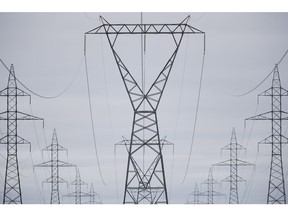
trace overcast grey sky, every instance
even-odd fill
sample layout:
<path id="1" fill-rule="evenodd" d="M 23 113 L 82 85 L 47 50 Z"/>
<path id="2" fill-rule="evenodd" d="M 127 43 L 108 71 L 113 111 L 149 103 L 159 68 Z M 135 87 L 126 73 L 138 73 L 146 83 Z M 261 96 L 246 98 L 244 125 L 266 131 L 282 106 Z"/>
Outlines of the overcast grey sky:
<path id="1" fill-rule="evenodd" d="M 20 122 L 19 127 L 19 135 L 32 142 L 32 152 L 29 154 L 29 147 L 19 147 L 19 157 L 23 203 L 49 203 L 50 195 L 50 185 L 41 186 L 41 182 L 49 177 L 49 171 L 37 168 L 33 171 L 32 165 L 42 163 L 41 150 L 46 146 L 44 132 L 45 131 L 48 145 L 51 141 L 53 129 L 56 127 L 59 143 L 70 151 L 68 155 L 61 155 L 62 160 L 78 165 L 83 181 L 94 184 L 94 188 L 101 196 L 104 203 L 122 203 L 127 159 L 126 149 L 118 147 L 114 156 L 114 144 L 120 141 L 122 136 L 130 137 L 133 113 L 130 103 L 106 37 L 97 35 L 90 35 L 87 39 L 87 56 L 91 90 L 94 120 L 99 158 L 106 185 L 102 184 L 97 166 L 90 121 L 85 71 L 83 59 L 84 33 L 100 25 L 99 16 L 103 16 L 111 23 L 140 23 L 140 13 L 0 13 L 0 57 L 7 65 L 14 64 L 16 76 L 30 88 L 39 94 L 49 96 L 58 94 L 76 77 L 72 85 L 65 94 L 56 99 L 48 100 L 32 95 L 32 113 L 45 119 L 45 127 L 43 131 L 41 123 L 35 122 L 36 134 L 32 122 Z M 203 52 L 203 37 L 192 35 L 184 37 L 158 111 L 160 134 L 175 144 L 174 161 L 172 147 L 167 147 L 164 151 L 166 178 L 170 203 L 185 203 L 197 181 L 201 191 L 207 190 L 201 183 L 207 178 L 209 169 L 212 164 L 228 159 L 229 155 L 224 151 L 221 157 L 220 149 L 229 143 L 232 127 L 236 128 L 238 142 L 247 148 L 247 155 L 241 159 L 254 163 L 257 156 L 257 142 L 270 135 L 270 122 L 247 122 L 244 134 L 244 119 L 254 115 L 257 105 L 257 94 L 269 88 L 272 82 L 272 76 L 256 90 L 247 96 L 235 97 L 230 95 L 245 93 L 262 81 L 286 51 L 288 47 L 287 13 L 143 13 L 144 23 L 179 23 L 187 16 L 192 15 L 189 24 L 206 32 L 206 52 L 202 91 L 195 139 L 188 174 L 185 182 L 181 185 L 183 179 L 192 137 Z M 241 203 L 266 203 L 270 157 L 270 146 L 262 146 L 259 151 L 255 169 L 249 167 L 244 170 L 240 169 L 240 175 L 247 180 L 247 187 L 243 184 L 239 186 L 239 195 Z M 146 71 L 148 87 L 171 52 L 171 38 L 149 37 L 147 41 Z M 140 70 L 139 39 L 119 37 L 119 53 L 140 83 Z M 284 59 L 279 68 L 283 88 L 288 88 L 288 59 Z M 219 181 L 229 175 L 229 168 L 215 168 L 212 175 Z M 75 179 L 75 170 L 63 168 L 59 174 L 69 182 Z M 3 180 L 5 172 L 5 160 L 0 157 L 0 197 L 3 197 Z M 226 194 L 227 198 L 215 198 L 215 203 L 228 203 L 229 187 L 225 183 L 217 190 Z M 270 109 L 270 98 L 261 98 L 257 113 L 261 113 Z M 4 89 L 7 85 L 8 73 L 1 65 L 0 70 L 0 88 Z M 31 113 L 28 99 L 20 99 L 19 107 L 25 112 Z M 287 147 L 283 147 L 284 169 L 287 174 Z M 61 185 L 61 196 L 74 189 Z M 44 198 L 42 201 L 36 186 L 35 175 L 38 179 L 39 189 Z M 0 111 L 5 111 L 5 99 L 1 98 Z M 6 133 L 5 122 L 0 122 L 1 133 Z M 62 203 L 74 203 L 73 199 L 63 198 Z M 5 156 L 5 146 L 0 146 L 0 153 Z M 287 99 L 283 98 L 283 109 L 287 108 Z M 284 122 L 283 133 L 287 131 L 287 122 Z M 44 160 L 49 160 L 48 155 L 43 153 Z"/>

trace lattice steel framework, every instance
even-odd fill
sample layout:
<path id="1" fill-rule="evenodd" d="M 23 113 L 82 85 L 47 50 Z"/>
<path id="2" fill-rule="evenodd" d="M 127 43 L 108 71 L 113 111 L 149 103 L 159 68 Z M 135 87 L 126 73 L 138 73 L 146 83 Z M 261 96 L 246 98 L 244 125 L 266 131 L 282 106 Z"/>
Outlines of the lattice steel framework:
<path id="1" fill-rule="evenodd" d="M 89 194 L 90 199 L 89 200 L 86 204 L 102 204 L 101 198 L 99 194 L 94 191 L 94 187 L 93 184 L 91 184 Z"/>
<path id="2" fill-rule="evenodd" d="M 86 33 L 85 36 L 89 34 L 105 34 L 107 38 L 114 57 L 130 100 L 134 113 L 132 130 L 128 153 L 128 159 L 123 203 L 148 203 L 152 204 L 163 203 L 168 203 L 168 199 L 165 176 L 162 150 L 160 142 L 159 131 L 156 111 L 158 107 L 167 82 L 184 34 L 203 34 L 205 33 L 187 24 L 189 17 L 188 17 L 178 24 L 110 24 L 101 16 L 102 25 Z M 175 44 L 175 49 L 171 56 L 147 92 L 140 88 L 138 84 L 118 54 L 115 47 L 117 39 L 120 35 L 129 35 L 171 35 Z M 147 166 L 145 167 L 139 164 L 143 159 L 142 152 L 144 148 L 146 152 L 144 160 Z M 145 134 L 145 138 L 141 135 Z"/>
<path id="3" fill-rule="evenodd" d="M 75 165 L 59 160 L 59 151 L 67 151 L 67 149 L 66 149 L 60 145 L 59 145 L 57 136 L 56 131 L 56 129 L 54 129 L 52 137 L 51 145 L 50 145 L 43 149 L 43 151 L 51 151 L 50 160 L 34 166 L 35 167 L 40 167 L 51 168 L 51 177 L 50 177 L 42 183 L 47 183 L 51 184 L 51 193 L 50 204 L 60 204 L 59 188 L 59 184 L 62 183 L 68 183 L 63 178 L 59 177 L 59 168 L 62 167 L 75 167 Z"/>
<path id="4" fill-rule="evenodd" d="M 6 88 L 0 92 L 0 96 L 3 96 L 7 98 L 7 110 L 0 113 L 0 120 L 4 120 L 7 121 L 7 135 L 0 139 L 0 143 L 7 145 L 7 150 L 6 167 L 4 189 L 3 200 L 3 204 L 22 204 L 22 197 L 20 179 L 19 173 L 18 154 L 18 146 L 24 144 L 32 144 L 18 135 L 18 121 L 21 120 L 43 120 L 43 119 L 18 111 L 18 96 L 31 96 L 22 90 L 17 87 L 17 80 L 15 74 L 13 63 L 10 68 L 7 88 Z"/>
<path id="5" fill-rule="evenodd" d="M 246 150 L 243 146 L 237 143 L 235 128 L 233 128 L 231 136 L 230 143 L 220 150 L 228 150 L 230 153 L 230 159 L 213 165 L 214 166 L 229 166 L 230 168 L 230 175 L 222 181 L 230 183 L 230 187 L 229 204 L 239 204 L 238 193 L 238 182 L 245 182 L 246 180 L 239 176 L 238 173 L 238 166 L 253 166 L 253 164 L 238 159 L 239 151 L 244 150 Z"/>
<path id="6" fill-rule="evenodd" d="M 270 171 L 268 187 L 267 204 L 286 204 L 285 182 L 283 170 L 282 151 L 283 144 L 288 144 L 288 139 L 282 135 L 282 120 L 288 120 L 288 113 L 283 111 L 282 110 L 282 96 L 288 96 L 288 91 L 281 87 L 280 74 L 279 76 L 278 65 L 276 64 L 273 74 L 272 87 L 258 95 L 271 97 L 272 101 L 271 106 L 271 111 L 265 112 L 265 113 L 248 118 L 245 120 L 267 120 L 271 121 L 271 136 L 259 142 L 261 144 L 268 144 L 272 146 L 271 159 Z"/>
<path id="7" fill-rule="evenodd" d="M 195 188 L 193 192 L 189 194 L 188 200 L 187 200 L 186 204 L 204 204 L 204 202 L 200 201 L 200 197 L 202 194 L 199 190 L 198 185 L 196 182 L 195 187 Z"/>
<path id="8" fill-rule="evenodd" d="M 217 181 L 213 179 L 212 170 L 210 167 L 209 172 L 208 179 L 203 182 L 202 184 L 207 184 L 207 191 L 204 192 L 198 195 L 201 197 L 202 196 L 206 196 L 207 198 L 207 204 L 214 204 L 214 197 L 217 196 L 225 196 L 225 194 L 220 193 L 214 190 L 214 186 L 215 184 L 219 184 L 219 182 L 217 182 Z"/>
<path id="9" fill-rule="evenodd" d="M 82 192 L 82 185 L 87 185 L 87 183 L 86 183 L 81 180 L 80 173 L 79 169 L 77 168 L 76 174 L 76 178 L 75 181 L 71 182 L 70 185 L 74 185 L 75 187 L 75 191 L 66 195 L 63 196 L 66 197 L 74 197 L 75 199 L 75 204 L 82 204 L 82 197 L 90 197 L 90 195 L 91 194 Z"/>

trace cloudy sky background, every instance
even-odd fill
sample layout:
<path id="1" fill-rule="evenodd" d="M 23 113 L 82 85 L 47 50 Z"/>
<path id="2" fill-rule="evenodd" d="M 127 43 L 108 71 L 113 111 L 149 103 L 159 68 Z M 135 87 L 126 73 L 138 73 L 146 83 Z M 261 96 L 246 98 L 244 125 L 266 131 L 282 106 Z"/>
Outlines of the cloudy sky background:
<path id="1" fill-rule="evenodd" d="M 32 142 L 31 155 L 28 146 L 19 147 L 18 153 L 20 166 L 23 203 L 50 203 L 50 185 L 42 186 L 41 182 L 49 177 L 49 170 L 38 168 L 33 171 L 33 166 L 49 159 L 45 152 L 41 157 L 41 149 L 51 143 L 53 129 L 56 127 L 59 143 L 70 151 L 68 156 L 61 154 L 62 160 L 75 164 L 79 167 L 83 182 L 94 183 L 94 188 L 101 196 L 103 203 L 122 203 L 127 159 L 126 149 L 118 146 L 114 155 L 114 144 L 120 141 L 122 136 L 129 137 L 131 132 L 133 111 L 106 38 L 99 35 L 88 35 L 87 40 L 87 56 L 90 87 L 99 160 L 106 185 L 102 183 L 99 173 L 92 136 L 84 62 L 84 33 L 100 25 L 99 16 L 103 16 L 111 23 L 140 23 L 140 13 L 0 13 L 1 34 L 0 39 L 0 57 L 7 65 L 14 64 L 16 76 L 31 89 L 41 95 L 50 96 L 56 95 L 74 80 L 67 92 L 56 99 L 48 100 L 32 95 L 32 113 L 45 119 L 44 131 L 40 122 L 25 122 L 19 122 L 19 135 Z M 257 95 L 271 86 L 272 76 L 256 90 L 246 96 L 236 97 L 231 95 L 245 93 L 262 81 L 286 51 L 288 47 L 287 41 L 288 31 L 286 25 L 288 13 L 143 13 L 144 23 L 180 23 L 186 16 L 191 15 L 189 24 L 206 32 L 206 48 L 205 65 L 197 126 L 189 169 L 185 182 L 182 184 L 188 159 L 195 115 L 203 51 L 203 37 L 194 35 L 184 36 L 178 55 L 158 110 L 158 117 L 161 137 L 166 136 L 168 140 L 174 143 L 174 157 L 172 147 L 166 147 L 164 151 L 166 178 L 170 203 L 185 203 L 189 193 L 193 191 L 196 182 L 202 191 L 208 190 L 200 183 L 207 179 L 209 169 L 211 165 L 229 158 L 228 152 L 220 153 L 220 149 L 230 142 L 232 127 L 236 128 L 238 142 L 248 148 L 242 159 L 256 164 L 256 169 L 250 168 L 240 169 L 239 175 L 248 180 L 246 184 L 239 184 L 239 197 L 241 203 L 266 203 L 270 158 L 270 146 L 262 146 L 257 154 L 257 142 L 269 136 L 271 129 L 270 122 L 246 122 L 246 130 L 244 126 L 244 119 L 254 115 L 257 107 Z M 173 49 L 171 37 L 147 37 L 146 76 L 146 86 L 150 86 Z M 141 82 L 140 63 L 140 38 L 122 37 L 118 41 L 118 50 L 127 66 L 139 82 Z M 288 60 L 286 56 L 279 68 L 283 88 L 288 88 Z M 72 168 L 62 168 L 59 174 L 69 182 L 74 180 L 76 171 Z M 229 167 L 225 168 L 214 168 L 213 173 L 215 179 L 219 181 L 229 175 Z M 0 157 L 0 197 L 3 197 L 5 166 L 5 160 Z M 215 198 L 215 203 L 229 203 L 229 185 L 225 183 L 217 191 L 227 194 L 226 198 Z M 269 97 L 260 99 L 257 114 L 270 110 L 270 101 Z M 4 89 L 7 85 L 8 73 L 1 65 L 0 89 Z M 19 102 L 19 110 L 30 113 L 29 99 L 21 98 Z M 73 187 L 60 186 L 60 193 L 63 195 L 73 191 Z M 283 148 L 284 170 L 287 175 L 287 147 Z M 0 110 L 5 111 L 5 98 L 1 98 Z M 6 132 L 5 122 L 0 122 L 0 128 L 3 134 Z M 283 132 L 287 137 L 287 122 L 283 122 Z M 63 198 L 62 203 L 74 203 L 73 199 Z M 1 154 L 5 157 L 5 146 L 0 146 Z M 287 107 L 287 99 L 283 97 L 283 109 Z M 90 188 L 83 187 L 84 192 Z"/>

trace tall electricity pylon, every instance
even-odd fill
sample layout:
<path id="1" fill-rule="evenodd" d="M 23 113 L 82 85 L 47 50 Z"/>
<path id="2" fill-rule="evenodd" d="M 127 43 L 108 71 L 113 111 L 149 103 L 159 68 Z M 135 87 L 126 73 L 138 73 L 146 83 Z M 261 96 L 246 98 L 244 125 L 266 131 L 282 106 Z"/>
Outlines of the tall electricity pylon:
<path id="1" fill-rule="evenodd" d="M 3 96 L 7 98 L 7 111 L 0 113 L 0 120 L 5 120 L 7 123 L 7 135 L 0 139 L 0 144 L 7 144 L 6 170 L 5 175 L 4 191 L 3 200 L 3 204 L 22 204 L 22 197 L 20 180 L 18 158 L 18 145 L 28 144 L 32 144 L 18 135 L 18 121 L 23 120 L 43 120 L 43 119 L 18 111 L 18 96 L 29 96 L 31 102 L 31 96 L 22 90 L 17 87 L 17 80 L 15 75 L 14 68 L 13 64 L 12 64 L 9 71 L 8 85 L 4 90 L 0 91 L 0 96 Z"/>
<path id="2" fill-rule="evenodd" d="M 63 196 L 66 197 L 74 197 L 75 199 L 75 204 L 82 204 L 82 197 L 90 197 L 90 195 L 91 194 L 82 192 L 82 185 L 87 185 L 87 183 L 86 183 L 81 180 L 79 168 L 77 168 L 76 173 L 76 177 L 75 181 L 71 182 L 70 185 L 74 185 L 75 187 L 75 191 L 66 195 Z"/>
<path id="3" fill-rule="evenodd" d="M 288 120 L 288 113 L 283 111 L 282 110 L 282 96 L 288 96 L 288 91 L 281 87 L 280 74 L 279 76 L 278 65 L 276 64 L 273 74 L 272 87 L 257 96 L 270 96 L 272 101 L 271 106 L 271 111 L 265 112 L 265 113 L 248 118 L 245 120 L 267 120 L 271 121 L 271 135 L 258 143 L 263 144 L 268 144 L 272 146 L 270 171 L 268 187 L 267 204 L 286 204 L 285 182 L 283 170 L 282 151 L 283 144 L 288 144 L 288 139 L 282 135 L 282 120 Z"/>
<path id="4" fill-rule="evenodd" d="M 202 194 L 203 193 L 199 192 L 198 184 L 196 182 L 195 187 L 195 188 L 193 192 L 189 194 L 188 200 L 187 200 L 186 204 L 204 204 L 204 202 L 200 201 L 200 197 Z"/>
<path id="5" fill-rule="evenodd" d="M 220 150 L 229 150 L 230 152 L 230 159 L 213 165 L 214 166 L 229 166 L 230 168 L 230 175 L 222 181 L 227 182 L 230 184 L 230 189 L 229 204 L 239 204 L 238 193 L 238 182 L 246 182 L 243 178 L 238 175 L 238 166 L 253 166 L 253 164 L 238 159 L 239 151 L 242 150 L 246 150 L 243 146 L 237 143 L 235 128 L 233 128 L 230 143 Z"/>
<path id="6" fill-rule="evenodd" d="M 102 25 L 86 33 L 85 36 L 89 34 L 106 34 L 111 49 L 130 100 L 134 113 L 131 137 L 129 141 L 128 159 L 123 203 L 131 203 L 135 204 L 144 203 L 155 204 L 160 203 L 164 203 L 168 204 L 168 199 L 162 151 L 160 140 L 157 116 L 157 110 L 177 54 L 184 34 L 203 34 L 205 33 L 187 24 L 189 16 L 180 23 L 174 24 L 110 24 L 101 16 Z M 116 50 L 116 42 L 120 35 L 170 35 L 175 44 L 175 48 L 171 56 L 146 93 L 143 87 L 141 89 L 131 73 L 122 60 Z M 145 147 L 145 156 L 143 153 Z"/>
<path id="7" fill-rule="evenodd" d="M 42 167 L 51 168 L 51 177 L 44 181 L 43 183 L 47 183 L 51 184 L 51 193 L 50 204 L 60 204 L 59 188 L 59 184 L 62 183 L 68 183 L 63 178 L 59 177 L 59 168 L 62 167 L 74 167 L 76 166 L 59 160 L 59 151 L 66 151 L 68 150 L 58 144 L 57 134 L 56 133 L 56 129 L 54 129 L 52 137 L 52 141 L 50 145 L 43 149 L 43 151 L 50 151 L 51 153 L 50 160 L 34 166 L 35 167 Z"/>
<path id="8" fill-rule="evenodd" d="M 207 191 L 204 192 L 198 195 L 201 197 L 202 196 L 206 196 L 207 198 L 207 204 L 214 204 L 214 197 L 217 196 L 225 196 L 224 194 L 214 191 L 214 185 L 216 184 L 220 184 L 215 180 L 213 179 L 212 170 L 210 167 L 209 172 L 208 179 L 203 182 L 202 184 L 207 184 Z"/>

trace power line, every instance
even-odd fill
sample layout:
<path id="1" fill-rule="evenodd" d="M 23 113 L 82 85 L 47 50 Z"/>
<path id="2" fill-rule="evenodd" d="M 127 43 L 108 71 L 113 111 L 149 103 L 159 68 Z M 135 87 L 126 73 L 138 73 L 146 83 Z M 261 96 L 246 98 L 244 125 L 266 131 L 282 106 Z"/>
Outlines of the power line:
<path id="1" fill-rule="evenodd" d="M 87 60 L 86 53 L 84 53 L 85 65 L 86 78 L 87 86 L 88 95 L 89 109 L 91 123 L 93 138 L 94 145 L 95 151 L 97 162 L 98 168 L 102 183 L 105 185 L 107 185 L 106 184 L 103 177 L 102 173 L 99 159 L 98 154 L 96 138 L 95 131 L 92 108 L 91 97 L 89 81 L 89 76 L 88 71 Z"/>
<path id="2" fill-rule="evenodd" d="M 38 179 L 34 171 L 34 169 L 33 170 L 33 173 L 34 179 L 36 186 L 38 194 L 42 200 L 42 203 L 45 204 L 46 202 L 45 196 L 42 194 L 40 188 Z M 33 119 L 32 123 L 33 121 L 33 126 L 35 133 L 36 138 L 39 149 L 40 151 L 41 149 L 41 148 L 38 135 L 36 128 L 35 122 Z M 31 159 L 32 165 L 32 167 L 34 168 L 34 160 L 33 160 L 32 156 L 32 152 L 30 152 Z M 33 115 L 32 106 L 30 103 L 30 109 L 31 115 Z M 43 155 L 41 154 L 42 161 L 44 161 Z M 44 131 L 44 126 L 43 129 Z"/>
<path id="3" fill-rule="evenodd" d="M 185 172 L 184 177 L 181 184 L 182 186 L 185 181 L 187 176 L 187 175 L 191 159 L 193 144 L 194 146 L 194 140 L 195 136 L 196 128 L 197 123 L 198 115 L 200 100 L 201 93 L 202 87 L 203 76 L 204 72 L 205 54 L 205 49 L 204 51 L 202 61 L 201 72 L 199 88 L 198 93 L 197 103 L 196 107 L 196 111 L 194 123 L 192 135 L 192 138 L 189 153 L 188 160 Z"/>
<path id="4" fill-rule="evenodd" d="M 192 22 L 199 21 L 201 18 L 202 20 L 202 17 L 207 13 L 204 12 L 202 13 L 200 13 L 202 14 L 198 17 L 194 19 L 191 19 Z"/>
<path id="5" fill-rule="evenodd" d="M 43 194 L 41 192 L 38 179 L 34 171 L 34 168 L 33 170 L 33 175 L 36 187 L 36 188 L 38 195 L 39 197 L 40 195 L 40 198 L 43 204 L 47 203 L 45 202 L 45 198 Z M 32 153 L 30 152 L 32 167 L 34 167 L 34 161 L 32 155 Z"/>
<path id="6" fill-rule="evenodd" d="M 71 87 L 75 80 L 78 74 L 83 63 L 84 58 L 83 56 L 77 70 L 74 75 L 70 83 L 59 93 L 53 96 L 45 96 L 37 93 L 29 88 L 21 81 L 17 78 L 16 77 L 17 82 L 18 82 L 27 90 L 31 93 L 34 94 L 34 95 L 44 99 L 54 99 L 59 97 L 65 93 L 66 93 L 69 88 Z M 9 73 L 9 69 L 2 60 L 1 58 L 0 60 L 1 62 L 8 71 Z"/>
<path id="7" fill-rule="evenodd" d="M 242 94 L 236 95 L 232 95 L 230 96 L 239 97 L 244 96 L 249 94 L 255 90 L 265 82 L 274 71 L 275 70 L 275 66 L 270 73 L 269 71 L 269 74 L 256 86 L 247 92 Z M 281 58 L 277 64 L 278 65 L 280 64 L 288 52 L 288 49 L 283 56 Z"/>
<path id="8" fill-rule="evenodd" d="M 184 79 L 187 60 L 187 51 L 189 39 L 191 37 L 187 37 L 186 41 L 185 50 L 184 66 L 182 71 L 181 80 L 180 94 L 178 102 L 178 106 L 177 110 L 175 126 L 173 133 L 172 140 L 173 138 L 173 142 L 175 141 L 176 131 L 178 127 L 179 116 L 180 112 L 180 107 L 182 100 L 182 96 L 184 83 Z M 174 147 L 173 149 L 172 164 L 171 173 L 170 182 L 170 186 L 169 199 L 171 198 L 172 190 L 173 175 L 174 169 Z"/>
<path id="9" fill-rule="evenodd" d="M 99 19 L 95 19 L 89 16 L 88 13 L 84 12 L 82 13 L 86 16 L 85 17 L 93 21 L 94 22 L 98 20 Z"/>
<path id="10" fill-rule="evenodd" d="M 1 138 L 4 137 L 2 130 L 0 129 Z M 0 151 L 0 155 L 5 161 L 6 159 L 2 154 Z M 1 177 L 2 177 L 2 176 L 1 175 Z"/>

